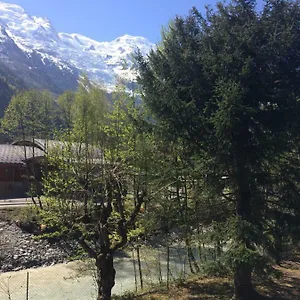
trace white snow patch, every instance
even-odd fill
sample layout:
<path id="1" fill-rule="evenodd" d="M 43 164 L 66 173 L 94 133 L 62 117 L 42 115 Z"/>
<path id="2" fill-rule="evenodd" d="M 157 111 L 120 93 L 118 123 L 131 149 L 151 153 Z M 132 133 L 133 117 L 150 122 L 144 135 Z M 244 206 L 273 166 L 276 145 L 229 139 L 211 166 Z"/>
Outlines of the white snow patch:
<path id="1" fill-rule="evenodd" d="M 43 64 L 47 60 L 56 64 L 60 69 L 67 68 L 69 69 L 68 64 L 87 74 L 92 80 L 99 80 L 105 83 L 109 88 L 115 85 L 115 77 L 119 76 L 128 80 L 135 80 L 135 72 L 129 70 L 132 65 L 131 57 L 138 47 L 143 54 L 147 54 L 154 45 L 145 38 L 140 36 L 132 36 L 127 34 L 109 42 L 103 42 L 97 41 L 77 33 L 57 33 L 55 29 L 47 18 L 32 16 L 26 13 L 21 6 L 0 2 L 0 22 L 10 38 L 15 42 L 18 47 L 28 55 L 35 51 L 41 55 Z M 0 28 L 0 39 L 4 38 Z M 127 65 L 128 69 L 123 69 Z"/>

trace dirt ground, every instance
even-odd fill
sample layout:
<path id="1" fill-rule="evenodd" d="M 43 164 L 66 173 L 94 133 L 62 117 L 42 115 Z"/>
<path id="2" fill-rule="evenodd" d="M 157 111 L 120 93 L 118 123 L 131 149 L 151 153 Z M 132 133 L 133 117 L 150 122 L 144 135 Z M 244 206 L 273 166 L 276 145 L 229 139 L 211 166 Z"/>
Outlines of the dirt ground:
<path id="1" fill-rule="evenodd" d="M 266 283 L 265 290 L 269 292 L 267 294 L 273 297 L 273 299 L 296 300 L 300 300 L 300 255 L 294 255 L 291 255 L 289 259 L 281 263 L 280 266 L 275 267 L 282 273 L 282 277 L 276 280 Z"/>
<path id="2" fill-rule="evenodd" d="M 152 300 L 156 299 L 163 300 L 227 300 L 231 299 L 233 292 L 232 282 L 225 278 L 194 278 L 187 282 L 177 286 L 173 286 L 167 291 L 163 290 L 150 293 L 134 298 L 140 300 Z M 262 282 L 256 285 L 256 289 L 262 294 L 269 297 L 274 300 L 300 300 L 300 255 L 293 255 L 287 260 L 281 263 L 280 266 L 274 267 L 281 272 L 282 276 L 278 279 L 274 279 L 266 282 Z"/>

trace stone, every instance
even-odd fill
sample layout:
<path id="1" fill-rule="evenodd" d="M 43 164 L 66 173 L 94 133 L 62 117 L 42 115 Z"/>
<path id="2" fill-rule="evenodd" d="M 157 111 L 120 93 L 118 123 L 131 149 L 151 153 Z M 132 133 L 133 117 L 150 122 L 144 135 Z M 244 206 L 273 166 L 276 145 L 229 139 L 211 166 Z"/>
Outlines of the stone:
<path id="1" fill-rule="evenodd" d="M 65 261 L 67 261 L 68 256 L 72 255 L 72 251 L 68 251 L 68 253 L 62 249 L 59 243 L 50 243 L 46 240 L 40 240 L 34 239 L 35 235 L 23 232 L 16 224 L 0 221 L 1 234 L 0 253 L 5 253 L 1 257 L 0 272 L 12 271 L 18 269 L 25 269 L 31 267 L 35 267 L 51 265 Z M 70 246 L 63 243 L 63 248 L 70 249 Z M 76 247 L 71 246 L 71 249 L 75 249 Z"/>

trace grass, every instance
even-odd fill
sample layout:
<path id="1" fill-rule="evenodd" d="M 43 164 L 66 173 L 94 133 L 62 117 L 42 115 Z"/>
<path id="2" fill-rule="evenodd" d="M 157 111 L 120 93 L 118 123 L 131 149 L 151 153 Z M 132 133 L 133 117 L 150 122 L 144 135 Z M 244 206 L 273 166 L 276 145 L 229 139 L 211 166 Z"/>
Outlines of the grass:
<path id="1" fill-rule="evenodd" d="M 230 298 L 233 294 L 233 290 L 228 279 L 220 278 L 192 278 L 181 284 L 176 286 L 171 286 L 170 290 L 159 291 L 150 293 L 134 299 L 144 300 L 161 299 L 159 300 L 180 299 L 210 299 L 208 300 L 217 299 L 229 299 L 228 297 L 230 294 Z"/>
<path id="2" fill-rule="evenodd" d="M 0 221 L 14 222 L 20 219 L 20 215 L 21 217 L 24 211 L 24 207 L 14 207 L 10 208 L 6 208 L 0 209 Z"/>

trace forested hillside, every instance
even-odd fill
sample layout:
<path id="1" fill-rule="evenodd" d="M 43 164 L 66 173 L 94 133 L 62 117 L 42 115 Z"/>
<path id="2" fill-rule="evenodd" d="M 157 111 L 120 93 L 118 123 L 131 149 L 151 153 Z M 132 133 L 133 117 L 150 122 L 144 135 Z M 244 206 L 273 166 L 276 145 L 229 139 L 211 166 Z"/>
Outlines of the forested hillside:
<path id="1" fill-rule="evenodd" d="M 5 108 L 6 108 L 14 93 L 25 88 L 26 86 L 23 81 L 16 76 L 4 66 L 0 64 L 0 116 L 3 116 Z"/>

